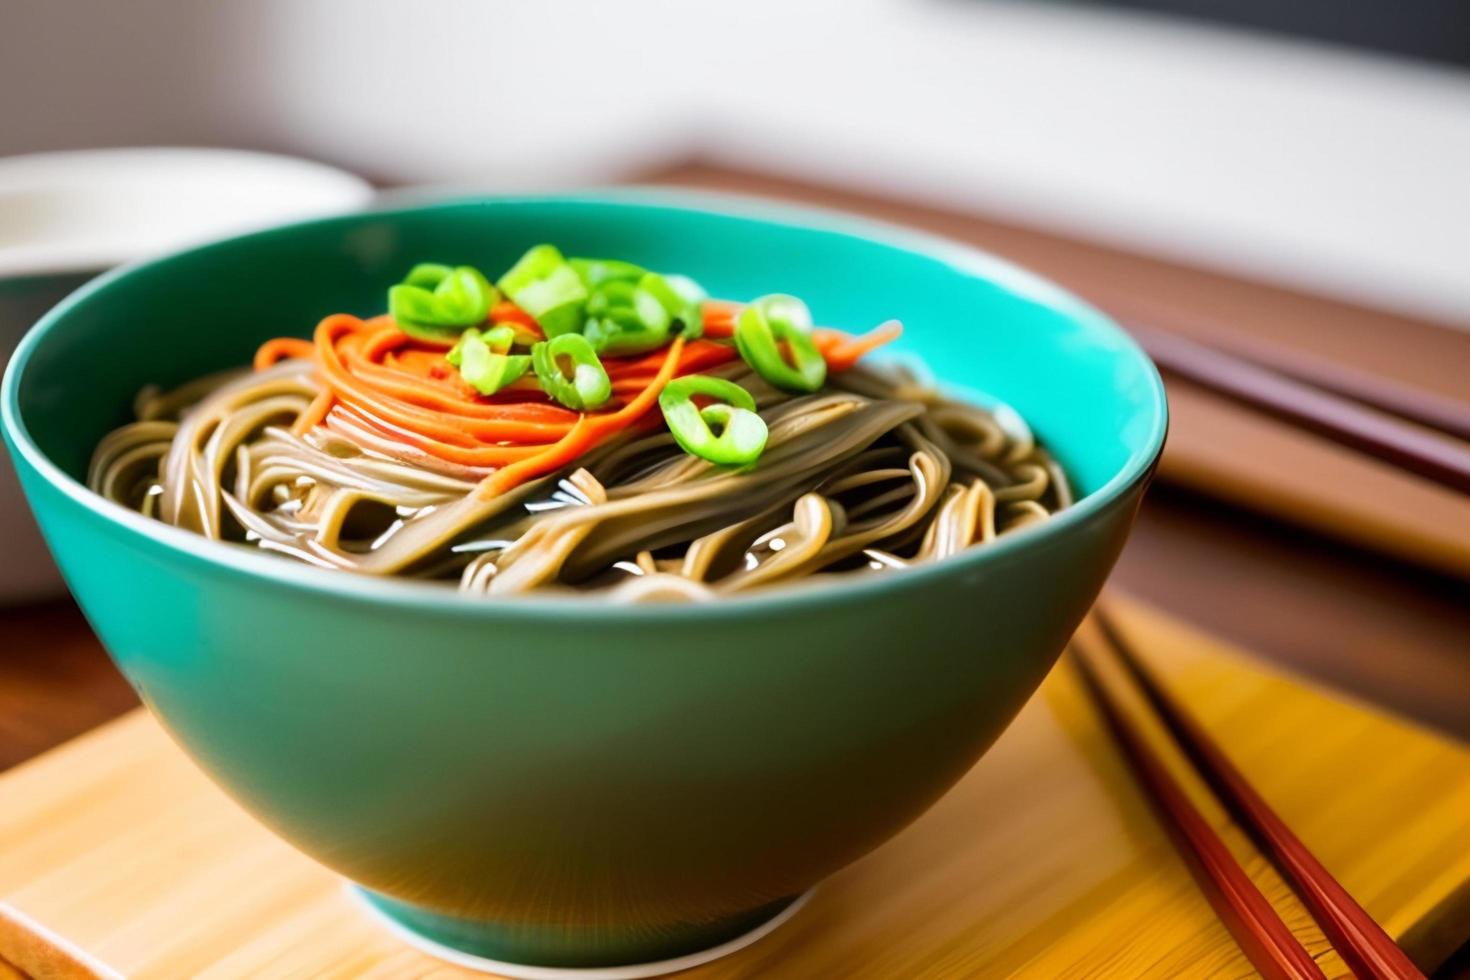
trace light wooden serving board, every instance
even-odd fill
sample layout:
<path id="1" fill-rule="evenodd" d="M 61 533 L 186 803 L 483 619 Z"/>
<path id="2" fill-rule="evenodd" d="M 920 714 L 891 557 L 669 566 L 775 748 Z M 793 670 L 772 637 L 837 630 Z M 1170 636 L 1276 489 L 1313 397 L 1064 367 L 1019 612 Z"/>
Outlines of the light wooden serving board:
<path id="1" fill-rule="evenodd" d="M 1251 971 L 1163 834 L 1082 694 L 1074 669 L 1064 661 L 993 749 L 936 807 L 883 848 L 824 883 L 806 908 L 773 935 L 730 957 L 682 975 L 697 978 L 1248 976 Z M 472 975 L 406 948 L 364 915 L 336 877 L 271 836 L 213 786 L 144 713 L 136 712 L 0 777 L 0 961 L 45 978 L 96 973 L 134 977 L 444 977 Z M 1326 865 L 1426 970 L 1470 937 L 1470 752 L 1427 732 L 1286 678 L 1140 606 L 1117 605 L 1125 630 Z M 1206 810 L 1330 977 L 1347 973 L 1303 909 L 1218 810 Z"/>

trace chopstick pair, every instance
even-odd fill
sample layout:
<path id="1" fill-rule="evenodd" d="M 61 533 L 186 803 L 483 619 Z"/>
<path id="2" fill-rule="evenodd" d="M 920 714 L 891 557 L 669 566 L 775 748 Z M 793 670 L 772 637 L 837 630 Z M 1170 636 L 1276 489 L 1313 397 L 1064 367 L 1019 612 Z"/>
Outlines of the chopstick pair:
<path id="1" fill-rule="evenodd" d="M 1099 605 L 1092 615 L 1100 637 L 1211 790 L 1295 892 L 1356 976 L 1376 980 L 1407 980 L 1424 976 L 1385 932 L 1317 860 L 1175 698 L 1165 690 L 1118 629 L 1112 617 Z M 1101 677 L 1095 652 L 1074 640 L 1071 650 L 1083 682 L 1141 784 L 1148 792 L 1214 908 L 1254 966 L 1266 977 L 1293 980 L 1321 979 L 1324 974 L 1185 793 Z"/>
<path id="2" fill-rule="evenodd" d="M 1470 405 L 1433 395 L 1385 379 L 1263 345 L 1233 342 L 1234 352 L 1147 327 L 1129 325 L 1129 331 L 1162 370 L 1270 416 L 1460 492 L 1470 494 L 1470 412 Z"/>

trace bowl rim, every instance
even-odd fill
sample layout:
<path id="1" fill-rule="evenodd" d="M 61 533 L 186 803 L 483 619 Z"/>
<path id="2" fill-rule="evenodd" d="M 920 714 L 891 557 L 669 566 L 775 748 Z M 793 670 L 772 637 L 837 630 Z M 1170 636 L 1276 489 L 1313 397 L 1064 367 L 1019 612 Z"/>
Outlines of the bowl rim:
<path id="1" fill-rule="evenodd" d="M 692 616 L 711 618 L 747 616 L 754 607 L 792 612 L 914 588 L 938 578 L 953 576 L 1062 536 L 1083 525 L 1150 477 L 1161 455 L 1168 426 L 1167 400 L 1157 368 L 1135 341 L 1105 314 L 1050 281 L 981 249 L 934 234 L 826 208 L 794 204 L 742 194 L 635 185 L 584 192 L 468 196 L 291 222 L 119 266 L 81 286 L 46 314 L 26 334 L 12 356 L 0 384 L 0 426 L 13 451 L 57 491 L 118 530 L 134 533 L 181 557 L 267 585 L 287 587 L 330 598 L 433 611 L 442 615 L 552 621 L 568 617 L 654 622 Z M 595 595 L 534 592 L 501 598 L 464 594 L 442 583 L 342 573 L 221 542 L 159 522 L 104 498 L 62 470 L 34 442 L 20 415 L 19 385 L 32 355 L 56 324 L 93 295 L 140 271 L 184 255 L 226 248 L 248 240 L 287 235 L 304 228 L 460 208 L 489 202 L 531 205 L 614 204 L 688 211 L 862 238 L 938 260 L 956 272 L 985 278 L 1012 292 L 1065 313 L 1080 330 L 1134 356 L 1143 370 L 1151 426 L 1140 445 L 1104 484 L 1052 518 L 946 559 L 880 575 L 821 580 L 691 603 L 613 603 Z"/>

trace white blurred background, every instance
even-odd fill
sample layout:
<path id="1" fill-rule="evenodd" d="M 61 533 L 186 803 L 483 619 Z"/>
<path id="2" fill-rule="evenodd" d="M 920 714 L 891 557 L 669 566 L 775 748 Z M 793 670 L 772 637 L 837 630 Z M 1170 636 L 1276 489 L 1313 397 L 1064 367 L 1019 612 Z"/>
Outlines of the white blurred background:
<path id="1" fill-rule="evenodd" d="M 126 0 L 6 0 L 0 8 L 0 153 L 146 143 L 243 146 L 308 156 L 357 171 L 385 185 L 432 182 L 485 189 L 596 183 L 635 176 L 693 158 L 868 189 L 1081 235 L 1470 327 L 1470 71 L 1452 58 L 1416 58 L 1085 4 L 1014 0 L 744 0 L 740 2 L 424 0 Z"/>

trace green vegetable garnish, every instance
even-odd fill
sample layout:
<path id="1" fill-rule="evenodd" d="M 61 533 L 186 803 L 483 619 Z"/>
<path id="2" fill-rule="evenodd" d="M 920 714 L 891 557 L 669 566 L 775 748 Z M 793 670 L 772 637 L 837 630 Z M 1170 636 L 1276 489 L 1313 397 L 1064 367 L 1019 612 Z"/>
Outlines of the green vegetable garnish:
<path id="1" fill-rule="evenodd" d="M 757 460 L 766 445 L 768 434 L 766 423 L 757 413 L 754 399 L 745 389 L 728 380 L 704 375 L 691 375 L 671 380 L 660 393 L 659 404 L 666 422 L 677 443 L 688 453 L 717 464 L 728 465 L 744 465 Z M 700 409 L 692 400 L 696 394 L 719 400 Z"/>
<path id="2" fill-rule="evenodd" d="M 388 290 L 389 311 L 400 328 L 410 335 L 426 339 L 441 339 L 484 321 L 490 309 L 499 299 L 499 293 L 477 269 L 469 266 L 452 267 L 431 263 L 424 263 L 414 267 L 401 283 Z"/>
<path id="3" fill-rule="evenodd" d="M 582 331 L 598 352 L 616 356 L 638 353 L 658 348 L 668 340 L 671 317 L 658 298 L 638 283 L 617 280 L 605 281 L 594 291 L 587 304 L 587 320 Z"/>
<path id="4" fill-rule="evenodd" d="M 644 274 L 646 270 L 632 263 L 609 259 L 569 258 L 568 262 L 589 290 L 594 290 L 603 283 L 612 281 L 637 282 Z"/>
<path id="5" fill-rule="evenodd" d="M 501 325 L 483 332 L 473 329 L 467 330 L 446 356 L 447 360 L 458 369 L 461 376 L 481 394 L 491 395 L 522 377 L 531 368 L 531 357 L 527 355 L 513 355 L 509 353 L 515 342 L 515 332 L 510 325 Z"/>
<path id="6" fill-rule="evenodd" d="M 514 302 L 534 318 L 549 338 L 581 330 L 588 291 L 581 277 L 554 246 L 543 244 L 532 248 L 501 278 L 499 286 Z"/>
<path id="7" fill-rule="evenodd" d="M 768 383 L 788 391 L 813 392 L 823 385 L 827 372 L 827 364 L 810 337 L 811 317 L 804 303 L 794 297 L 777 294 L 761 298 L 746 306 L 738 317 L 735 333 L 736 346 L 743 359 Z M 784 356 L 780 343 L 786 344 L 787 352 Z"/>
<path id="8" fill-rule="evenodd" d="M 664 280 L 668 287 L 679 299 L 681 305 L 674 318 L 682 324 L 682 335 L 691 341 L 703 335 L 703 305 L 708 298 L 708 294 L 696 281 L 686 276 L 678 275 L 664 275 Z"/>
<path id="9" fill-rule="evenodd" d="M 454 267 L 437 263 L 419 263 L 412 268 L 403 281 L 406 284 L 432 290 L 453 273 Z"/>
<path id="10" fill-rule="evenodd" d="M 466 331 L 459 341 L 446 355 L 446 359 L 454 366 L 460 366 L 463 348 L 466 340 L 473 338 L 481 341 L 494 353 L 507 355 L 520 338 L 513 324 L 500 324 L 482 332 L 472 329 Z"/>
<path id="11" fill-rule="evenodd" d="M 702 292 L 691 280 L 648 272 L 640 275 L 635 283 L 622 278 L 604 280 L 593 292 L 586 305 L 587 319 L 583 331 L 598 352 L 616 356 L 639 353 L 655 349 L 666 343 L 672 330 L 677 327 L 687 337 L 697 337 L 702 331 Z"/>
<path id="12" fill-rule="evenodd" d="M 582 334 L 566 333 L 534 345 L 531 354 L 532 365 L 542 389 L 555 400 L 569 408 L 580 411 L 597 408 L 611 397 L 611 383 L 607 373 L 591 343 Z M 568 359 L 571 369 L 570 376 L 562 367 L 562 358 Z"/>

